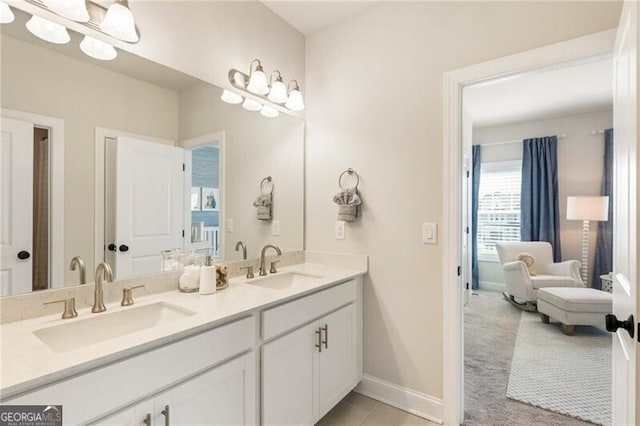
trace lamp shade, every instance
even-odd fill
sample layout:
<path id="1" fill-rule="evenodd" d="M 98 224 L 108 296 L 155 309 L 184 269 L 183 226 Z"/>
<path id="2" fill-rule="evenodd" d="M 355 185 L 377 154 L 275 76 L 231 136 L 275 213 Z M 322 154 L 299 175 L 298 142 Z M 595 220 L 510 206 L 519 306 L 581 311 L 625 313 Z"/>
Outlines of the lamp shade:
<path id="1" fill-rule="evenodd" d="M 302 95 L 300 91 L 295 89 L 289 93 L 289 97 L 285 105 L 288 108 L 293 111 L 300 111 L 304 109 L 304 104 Z"/>
<path id="2" fill-rule="evenodd" d="M 54 12 L 66 18 L 80 22 L 86 22 L 90 20 L 90 17 L 86 5 L 85 0 L 42 0 L 48 8 Z"/>
<path id="3" fill-rule="evenodd" d="M 137 42 L 139 37 L 136 31 L 134 18 L 132 12 L 128 7 L 126 1 L 122 0 L 118 0 L 109 7 L 101 24 L 101 27 L 105 32 L 114 37 L 127 42 Z"/>
<path id="4" fill-rule="evenodd" d="M 15 17 L 9 6 L 5 3 L 4 2 L 0 2 L 0 23 L 3 24 L 12 22 L 16 18 Z"/>
<path id="5" fill-rule="evenodd" d="M 57 44 L 67 44 L 70 40 L 70 36 L 66 28 L 61 25 L 35 15 L 34 14 L 26 24 L 27 29 L 35 36 L 46 41 Z"/>
<path id="6" fill-rule="evenodd" d="M 93 58 L 100 60 L 111 60 L 117 58 L 117 53 L 115 48 L 107 43 L 89 36 L 85 36 L 80 44 L 80 48 L 84 53 Z"/>
<path id="7" fill-rule="evenodd" d="M 567 196 L 567 220 L 573 220 L 608 221 L 609 200 L 609 196 Z"/>
<path id="8" fill-rule="evenodd" d="M 260 65 L 256 70 L 251 73 L 248 85 L 247 86 L 247 90 L 255 94 L 264 95 L 268 93 L 269 89 L 266 75 L 262 70 Z"/>
<path id="9" fill-rule="evenodd" d="M 288 98 L 286 85 L 279 79 L 272 84 L 271 89 L 268 95 L 268 99 L 272 102 L 281 104 L 286 102 Z"/>

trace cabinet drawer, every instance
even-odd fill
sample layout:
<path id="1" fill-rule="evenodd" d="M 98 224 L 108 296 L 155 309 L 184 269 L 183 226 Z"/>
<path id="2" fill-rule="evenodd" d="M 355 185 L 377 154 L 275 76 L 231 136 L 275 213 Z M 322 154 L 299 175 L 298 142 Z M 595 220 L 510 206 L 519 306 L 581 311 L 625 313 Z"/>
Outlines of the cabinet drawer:
<path id="1" fill-rule="evenodd" d="M 63 404 L 65 424 L 80 424 L 96 419 L 183 380 L 187 377 L 252 348 L 255 340 L 254 336 L 255 322 L 254 317 L 248 317 L 184 339 L 78 375 L 3 402 L 14 404 Z"/>
<path id="2" fill-rule="evenodd" d="M 262 338 L 266 340 L 320 317 L 325 314 L 346 304 L 356 300 L 358 288 L 356 280 L 351 280 L 341 284 L 337 285 L 333 287 L 264 311 L 262 313 Z"/>

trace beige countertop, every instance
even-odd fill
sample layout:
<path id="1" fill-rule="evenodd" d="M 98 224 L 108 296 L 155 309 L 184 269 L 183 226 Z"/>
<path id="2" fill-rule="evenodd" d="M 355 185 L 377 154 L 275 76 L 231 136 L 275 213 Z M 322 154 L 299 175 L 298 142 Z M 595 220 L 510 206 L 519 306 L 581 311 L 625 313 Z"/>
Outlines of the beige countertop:
<path id="1" fill-rule="evenodd" d="M 106 313 L 92 314 L 89 309 L 79 309 L 77 318 L 62 320 L 60 314 L 41 317 L 7 324 L 0 326 L 0 396 L 3 400 L 53 382 L 214 327 L 234 319 L 243 317 L 280 303 L 306 295 L 367 272 L 366 261 L 349 265 L 329 266 L 325 264 L 306 263 L 282 268 L 277 275 L 292 271 L 318 276 L 297 281 L 293 286 L 285 288 L 270 288 L 259 284 L 261 276 L 249 281 L 243 277 L 232 278 L 228 288 L 209 295 L 200 295 L 196 293 L 181 293 L 176 290 L 147 296 L 137 295 L 134 306 L 122 307 L 117 303 L 108 304 Z M 75 321 L 82 321 L 100 316 L 159 302 L 163 302 L 194 312 L 194 314 L 170 321 L 161 322 L 155 326 L 68 351 L 54 352 L 33 333 L 38 330 Z"/>

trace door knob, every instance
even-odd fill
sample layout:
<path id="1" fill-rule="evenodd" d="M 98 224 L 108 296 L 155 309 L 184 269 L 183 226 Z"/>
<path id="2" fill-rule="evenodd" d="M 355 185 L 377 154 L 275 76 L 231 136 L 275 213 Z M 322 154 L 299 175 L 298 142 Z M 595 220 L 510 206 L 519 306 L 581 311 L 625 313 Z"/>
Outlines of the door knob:
<path id="1" fill-rule="evenodd" d="M 622 328 L 626 330 L 632 339 L 634 336 L 634 319 L 633 315 L 629 315 L 626 321 L 619 321 L 614 314 L 606 314 L 606 327 L 607 331 L 612 332 L 616 332 L 618 328 Z"/>
<path id="2" fill-rule="evenodd" d="M 127 252 L 129 249 L 130 248 L 126 245 L 123 244 L 119 246 L 119 251 L 122 252 Z"/>
<path id="3" fill-rule="evenodd" d="M 20 260 L 24 260 L 29 259 L 31 255 L 30 254 L 28 251 L 23 251 L 25 250 L 18 252 L 17 256 Z"/>
<path id="4" fill-rule="evenodd" d="M 112 244 L 109 244 L 107 248 L 108 248 L 109 251 L 114 251 L 114 253 L 117 249 L 117 246 L 115 244 L 111 243 Z"/>

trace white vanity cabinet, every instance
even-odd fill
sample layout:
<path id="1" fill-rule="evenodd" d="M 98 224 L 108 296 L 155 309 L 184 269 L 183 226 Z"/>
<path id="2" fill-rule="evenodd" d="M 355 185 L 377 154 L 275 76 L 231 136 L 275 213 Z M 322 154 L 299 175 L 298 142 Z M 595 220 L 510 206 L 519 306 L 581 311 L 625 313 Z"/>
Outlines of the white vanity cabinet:
<path id="1" fill-rule="evenodd" d="M 297 300 L 263 313 L 263 334 L 289 325 L 295 329 L 263 345 L 261 369 L 262 383 L 262 424 L 267 425 L 298 424 L 314 424 L 357 385 L 362 376 L 362 362 L 360 290 L 359 280 L 352 280 L 322 292 Z M 330 313 L 314 318 L 311 323 L 301 326 L 309 316 L 323 311 Z M 280 321 L 288 316 L 288 322 Z M 279 326 L 269 323 L 275 320 Z"/>
<path id="2" fill-rule="evenodd" d="M 184 425 L 188 424 L 213 425 L 242 425 L 255 424 L 255 358 L 253 353 L 248 353 L 209 370 L 147 400 L 125 409 L 95 423 L 97 425 Z"/>

